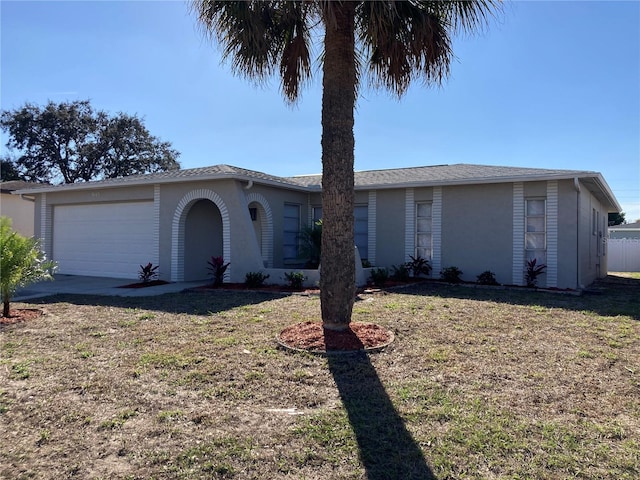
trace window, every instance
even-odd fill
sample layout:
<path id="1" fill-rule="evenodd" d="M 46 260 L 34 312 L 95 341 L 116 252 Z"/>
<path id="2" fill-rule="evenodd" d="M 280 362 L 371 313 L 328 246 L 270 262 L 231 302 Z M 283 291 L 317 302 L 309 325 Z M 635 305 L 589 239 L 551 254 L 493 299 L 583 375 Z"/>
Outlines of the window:
<path id="1" fill-rule="evenodd" d="M 284 220 L 283 243 L 283 259 L 285 263 L 290 262 L 298 261 L 298 240 L 300 224 L 300 206 L 293 204 L 284 204 Z"/>
<path id="2" fill-rule="evenodd" d="M 368 259 L 368 205 L 360 205 L 354 207 L 354 227 L 355 245 L 357 246 L 361 259 Z M 318 207 L 312 207 L 312 219 L 314 223 L 322 218 L 322 207 L 316 206 Z"/>
<path id="3" fill-rule="evenodd" d="M 525 207 L 525 239 L 526 259 L 530 260 L 536 257 L 538 264 L 546 263 L 546 201 L 543 199 L 527 199 Z"/>
<path id="4" fill-rule="evenodd" d="M 368 259 L 368 206 L 364 205 L 365 206 L 356 206 L 354 209 L 354 216 L 355 220 L 354 225 L 355 245 L 357 246 L 361 259 Z"/>
<path id="5" fill-rule="evenodd" d="M 416 203 L 416 232 L 415 253 L 416 257 L 420 257 L 430 261 L 432 257 L 432 207 L 431 203 Z"/>
<path id="6" fill-rule="evenodd" d="M 322 219 L 322 207 L 315 206 L 317 207 L 312 207 L 312 220 L 314 223 Z"/>

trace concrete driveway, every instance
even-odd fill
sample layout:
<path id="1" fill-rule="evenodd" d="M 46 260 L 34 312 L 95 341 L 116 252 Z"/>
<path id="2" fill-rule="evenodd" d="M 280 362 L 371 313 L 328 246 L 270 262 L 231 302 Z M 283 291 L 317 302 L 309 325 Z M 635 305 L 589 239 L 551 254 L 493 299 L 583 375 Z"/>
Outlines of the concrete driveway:
<path id="1" fill-rule="evenodd" d="M 142 288 L 123 288 L 121 286 L 137 282 L 136 280 L 116 278 L 93 277 L 72 275 L 55 274 L 55 280 L 36 283 L 18 291 L 11 301 L 25 301 L 30 299 L 60 294 L 102 295 L 131 297 L 136 296 L 153 296 L 182 291 L 186 289 L 207 284 L 207 280 L 191 282 L 178 282 Z"/>

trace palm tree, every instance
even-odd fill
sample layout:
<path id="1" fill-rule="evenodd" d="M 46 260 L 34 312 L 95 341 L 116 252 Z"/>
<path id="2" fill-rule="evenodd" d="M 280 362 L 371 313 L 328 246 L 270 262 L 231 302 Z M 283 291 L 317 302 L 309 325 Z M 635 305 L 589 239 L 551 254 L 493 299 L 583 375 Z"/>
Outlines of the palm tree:
<path id="1" fill-rule="evenodd" d="M 489 17 L 499 10 L 499 0 L 446 1 L 234 1 L 192 0 L 192 6 L 204 31 L 222 46 L 224 59 L 230 59 L 234 72 L 259 81 L 278 71 L 284 96 L 292 103 L 298 99 L 301 87 L 311 76 L 311 54 L 313 43 L 324 29 L 323 52 L 321 56 L 323 81 L 322 114 L 322 200 L 323 216 L 321 294 L 322 321 L 325 328 L 341 330 L 349 327 L 355 295 L 354 210 L 354 109 L 362 75 L 366 72 L 373 87 L 384 88 L 401 98 L 413 80 L 421 78 L 427 84 L 440 84 L 448 75 L 453 54 L 451 45 L 452 35 L 459 32 L 473 33 L 488 23 Z"/>

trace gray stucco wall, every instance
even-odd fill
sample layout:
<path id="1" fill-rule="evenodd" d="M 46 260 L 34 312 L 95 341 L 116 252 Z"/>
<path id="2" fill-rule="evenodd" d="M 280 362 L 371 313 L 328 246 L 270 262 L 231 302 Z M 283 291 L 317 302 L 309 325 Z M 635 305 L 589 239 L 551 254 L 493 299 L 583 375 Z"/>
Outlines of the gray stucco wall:
<path id="1" fill-rule="evenodd" d="M 606 208 L 589 191 L 581 181 L 580 196 L 579 224 L 578 227 L 580 232 L 579 245 L 579 271 L 580 287 L 586 287 L 597 279 L 606 276 L 607 272 L 607 267 L 606 244 L 605 246 L 608 213 Z M 594 226 L 593 215 L 594 209 L 599 220 L 599 225 Z M 600 250 L 597 248 L 600 242 Z"/>
<path id="2" fill-rule="evenodd" d="M 442 215 L 442 268 L 455 266 L 463 271 L 462 279 L 475 282 L 477 275 L 487 270 L 494 272 L 499 283 L 510 283 L 512 264 L 512 233 L 513 229 L 512 200 L 512 184 L 493 184 L 491 185 L 461 186 L 443 188 Z M 440 272 L 433 272 L 435 277 Z"/>
<path id="3" fill-rule="evenodd" d="M 376 267 L 388 267 L 401 264 L 405 262 L 404 253 L 405 231 L 406 226 L 405 219 L 405 189 L 392 189 L 390 190 L 381 190 L 377 192 L 377 203 L 376 230 L 377 234 L 376 251 Z"/>
<path id="4" fill-rule="evenodd" d="M 577 226 L 579 221 L 577 212 L 578 200 L 578 194 L 572 181 L 560 181 L 558 185 L 558 266 L 558 288 L 576 288 L 578 278 L 577 274 L 578 264 L 578 230 Z"/>
<path id="5" fill-rule="evenodd" d="M 220 180 L 73 191 L 50 192 L 46 194 L 47 212 L 44 231 L 42 221 L 42 197 L 38 194 L 35 206 L 35 236 L 46 237 L 45 246 L 50 257 L 53 219 L 51 214 L 55 205 L 150 200 L 156 200 L 157 222 L 157 244 L 149 246 L 151 259 L 157 251 L 162 279 L 207 277 L 206 260 L 212 255 L 223 255 L 231 263 L 229 281 L 242 282 L 246 273 L 265 270 L 265 254 L 270 255 L 268 268 L 300 268 L 296 264 L 284 265 L 283 254 L 284 206 L 288 204 L 300 205 L 300 226 L 306 225 L 311 215 L 311 207 L 321 205 L 321 193 L 310 193 L 225 179 Z M 463 279 L 474 282 L 477 275 L 486 270 L 492 270 L 500 283 L 512 283 L 514 228 L 513 183 L 442 187 L 441 259 L 441 267 L 456 266 L 464 272 Z M 582 185 L 578 194 L 572 180 L 558 181 L 557 286 L 561 288 L 586 286 L 607 272 L 606 257 L 603 241 L 606 236 L 607 209 Z M 408 219 L 407 189 L 384 189 L 375 192 L 376 213 L 369 220 L 375 223 L 375 252 L 376 266 L 389 267 L 403 263 L 407 252 L 413 219 Z M 549 185 L 546 181 L 523 183 L 524 198 L 547 198 Z M 433 201 L 434 188 L 413 188 L 413 202 Z M 252 221 L 247 208 L 249 200 L 260 203 L 259 222 Z M 355 205 L 366 205 L 370 199 L 368 191 L 357 191 Z M 601 221 L 593 235 L 593 212 L 595 208 Z M 183 237 L 176 252 L 176 231 L 181 229 Z M 539 286 L 546 286 L 546 275 L 539 279 Z M 269 232 L 264 228 L 269 215 Z"/>

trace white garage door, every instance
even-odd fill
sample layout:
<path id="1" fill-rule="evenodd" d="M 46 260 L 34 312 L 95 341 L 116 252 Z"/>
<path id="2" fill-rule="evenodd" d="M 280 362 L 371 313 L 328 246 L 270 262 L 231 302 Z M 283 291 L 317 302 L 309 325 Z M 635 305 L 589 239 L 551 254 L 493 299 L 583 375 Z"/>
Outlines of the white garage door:
<path id="1" fill-rule="evenodd" d="M 53 218 L 53 259 L 59 264 L 58 273 L 136 279 L 141 264 L 156 263 L 153 241 L 154 236 L 153 219 L 153 202 L 132 202 L 125 203 L 55 206 Z"/>

